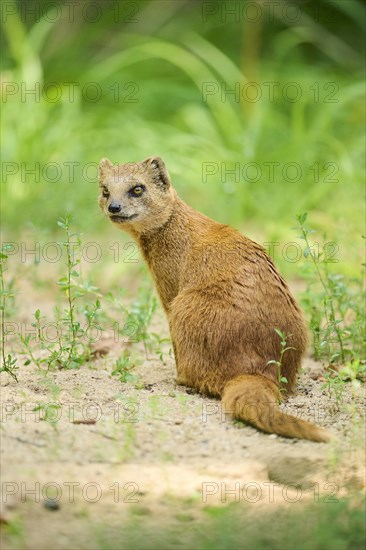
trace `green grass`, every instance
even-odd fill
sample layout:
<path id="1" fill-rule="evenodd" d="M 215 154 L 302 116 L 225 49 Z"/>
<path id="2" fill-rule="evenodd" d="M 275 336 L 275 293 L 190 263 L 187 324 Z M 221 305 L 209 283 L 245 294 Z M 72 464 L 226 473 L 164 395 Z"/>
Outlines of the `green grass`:
<path id="1" fill-rule="evenodd" d="M 101 550 L 110 550 L 114 548 L 131 548 L 151 550 L 159 548 L 166 550 L 175 548 L 205 550 L 231 550 L 235 548 L 242 550 L 260 550 L 266 548 L 273 550 L 285 550 L 294 548 L 294 543 L 298 550 L 358 550 L 363 548 L 365 532 L 364 514 L 362 504 L 356 505 L 349 500 L 344 499 L 331 503 L 319 502 L 305 507 L 294 504 L 287 508 L 281 508 L 276 510 L 250 509 L 250 505 L 233 504 L 223 508 L 206 508 L 206 519 L 191 518 L 188 530 L 185 518 L 180 519 L 180 523 L 164 525 L 164 520 L 160 521 L 158 526 L 147 528 L 136 522 L 127 523 L 125 528 L 110 527 L 106 529 L 101 524 L 97 526 L 95 535 L 96 547 Z M 192 505 L 186 510 L 193 514 Z"/>
<path id="2" fill-rule="evenodd" d="M 343 364 L 347 360 L 351 361 L 366 357 L 364 287 L 362 278 L 347 278 L 335 270 L 339 267 L 336 257 L 337 246 L 333 243 L 313 243 L 311 236 L 315 231 L 308 226 L 307 213 L 295 216 L 298 223 L 297 230 L 305 244 L 304 255 L 308 262 L 303 264 L 303 275 L 307 281 L 307 288 L 302 298 L 302 303 L 310 319 L 310 326 L 313 338 L 314 358 L 327 361 L 328 365 L 339 363 Z"/>
<path id="3" fill-rule="evenodd" d="M 9 315 L 9 311 L 13 313 L 14 305 L 14 277 L 10 276 L 9 279 L 5 277 L 5 272 L 8 270 L 5 266 L 8 259 L 8 247 L 4 244 L 0 249 L 0 328 L 1 350 L 1 362 L 0 373 L 5 372 L 11 376 L 17 381 L 16 371 L 18 370 L 17 359 L 9 351 L 7 344 L 7 325 Z"/>
<path id="4" fill-rule="evenodd" d="M 56 220 L 70 211 L 78 221 L 78 230 L 93 238 L 101 232 L 114 239 L 97 208 L 96 165 L 103 155 L 117 162 L 137 161 L 157 153 L 166 161 L 176 187 L 186 201 L 219 221 L 232 224 L 262 242 L 279 241 L 281 245 L 294 239 L 290 231 L 292 217 L 299 211 L 310 211 L 316 228 L 338 243 L 341 273 L 358 275 L 362 258 L 361 238 L 363 219 L 362 209 L 354 207 L 363 201 L 364 91 L 358 45 L 360 37 L 359 20 L 343 13 L 344 3 L 338 6 L 336 15 L 345 27 L 337 41 L 333 30 L 323 22 L 324 41 L 316 19 L 309 17 L 302 32 L 277 20 L 256 31 L 263 50 L 260 57 L 245 42 L 242 58 L 250 57 L 251 64 L 243 63 L 231 39 L 233 32 L 237 39 L 251 31 L 245 19 L 234 27 L 222 23 L 219 37 L 215 32 L 216 18 L 202 24 L 201 6 L 184 5 L 184 16 L 172 5 L 170 19 L 162 24 L 151 3 L 137 2 L 139 16 L 136 25 L 125 25 L 121 33 L 108 31 L 113 15 L 106 11 L 98 24 L 92 25 L 80 18 L 78 33 L 72 26 L 62 42 L 57 38 L 64 28 L 62 22 L 49 23 L 45 15 L 39 22 L 25 21 L 15 15 L 7 18 L 4 28 L 8 49 L 4 55 L 3 80 L 28 87 L 50 85 L 62 96 L 52 103 L 43 95 L 36 100 L 29 94 L 23 102 L 20 93 L 9 96 L 3 104 L 3 159 L 9 172 L 3 173 L 4 238 L 19 239 L 27 228 L 32 228 L 32 239 L 43 227 L 52 235 Z M 258 102 L 246 101 L 242 92 L 255 75 L 263 95 Z M 96 82 L 103 93 L 99 101 L 90 101 L 84 91 L 89 82 Z M 285 273 L 293 273 L 293 267 L 280 253 L 277 260 Z M 221 89 L 240 89 L 239 102 L 232 94 L 222 97 Z M 292 81 L 300 92 L 299 101 L 291 102 L 295 88 L 286 88 Z M 204 99 L 202 90 L 208 84 L 218 90 Z M 66 82 L 75 82 L 74 96 L 71 101 Z M 269 94 L 269 82 L 275 83 L 273 101 Z M 348 55 L 348 65 L 341 54 L 345 49 Z M 362 10 L 360 2 L 353 2 L 355 8 Z M 24 47 L 15 39 L 22 35 Z M 205 177 L 207 166 L 214 173 Z M 228 173 L 237 166 L 238 175 Z M 36 175 L 25 171 L 36 167 Z M 150 34 L 146 29 L 147 19 L 150 23 Z"/>
<path id="5" fill-rule="evenodd" d="M 175 520 L 165 515 L 157 521 L 152 509 L 138 505 L 129 511 L 129 518 L 122 521 L 118 525 L 103 521 L 94 522 L 92 526 L 88 524 L 88 518 L 80 517 L 75 542 L 83 545 L 92 543 L 95 550 L 114 550 L 115 548 L 145 550 L 169 550 L 173 548 L 203 550 L 261 550 L 265 548 L 272 550 L 292 550 L 295 545 L 298 550 L 360 550 L 364 547 L 365 527 L 362 498 L 358 496 L 354 499 L 343 499 L 330 503 L 320 502 L 309 505 L 294 504 L 288 507 L 283 506 L 277 510 L 258 508 L 254 511 L 249 504 L 232 504 L 225 507 L 208 507 L 201 513 L 197 514 L 195 503 L 173 502 L 181 512 L 175 514 Z M 25 548 L 26 529 L 19 518 L 4 527 L 4 536 L 8 548 Z"/>

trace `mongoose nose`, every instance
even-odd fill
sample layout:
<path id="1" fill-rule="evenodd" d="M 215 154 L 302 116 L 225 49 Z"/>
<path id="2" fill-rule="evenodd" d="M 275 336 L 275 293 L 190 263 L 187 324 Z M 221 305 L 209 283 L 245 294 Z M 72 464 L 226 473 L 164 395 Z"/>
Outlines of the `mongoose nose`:
<path id="1" fill-rule="evenodd" d="M 112 201 L 110 205 L 108 207 L 108 211 L 111 213 L 117 213 L 121 211 L 121 204 L 115 201 Z"/>

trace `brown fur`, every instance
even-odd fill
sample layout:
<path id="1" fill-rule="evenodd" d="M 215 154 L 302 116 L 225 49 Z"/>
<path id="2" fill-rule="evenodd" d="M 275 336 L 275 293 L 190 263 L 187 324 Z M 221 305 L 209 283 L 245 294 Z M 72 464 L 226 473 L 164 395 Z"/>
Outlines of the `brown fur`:
<path id="1" fill-rule="evenodd" d="M 287 336 L 287 346 L 294 348 L 285 353 L 281 373 L 288 381 L 282 389 L 289 393 L 293 391 L 307 341 L 307 333 L 300 310 L 285 282 L 262 247 L 228 226 L 217 223 L 185 204 L 177 195 L 171 184 L 165 165 L 159 157 L 152 157 L 137 164 L 112 165 L 106 158 L 100 162 L 100 208 L 111 218 L 108 207 L 113 201 L 121 206 L 120 216 L 135 216 L 114 221 L 117 227 L 131 234 L 136 240 L 150 268 L 163 306 L 168 317 L 176 361 L 179 384 L 184 384 L 208 395 L 221 397 L 226 411 L 235 417 L 249 423 L 266 432 L 316 441 L 326 441 L 331 437 L 326 431 L 300 419 L 281 413 L 277 403 L 279 391 L 277 366 L 267 362 L 279 359 L 281 350 L 280 338 L 275 331 L 276 327 Z M 131 197 L 129 190 L 137 185 L 146 187 L 141 197 Z M 109 192 L 107 198 L 102 195 L 103 188 Z"/>

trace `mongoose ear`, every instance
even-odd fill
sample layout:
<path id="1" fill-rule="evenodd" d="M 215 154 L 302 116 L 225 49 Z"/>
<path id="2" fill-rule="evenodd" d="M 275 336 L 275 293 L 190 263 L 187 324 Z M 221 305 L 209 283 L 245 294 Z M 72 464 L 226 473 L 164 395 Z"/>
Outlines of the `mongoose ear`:
<path id="1" fill-rule="evenodd" d="M 106 158 L 102 158 L 99 164 L 99 180 L 101 180 L 109 170 L 113 167 L 113 163 L 108 159 Z"/>
<path id="2" fill-rule="evenodd" d="M 141 163 L 145 168 L 151 175 L 154 182 L 159 185 L 166 189 L 170 186 L 171 182 L 169 174 L 163 161 L 160 157 L 156 156 L 154 157 L 150 157 L 141 162 Z"/>

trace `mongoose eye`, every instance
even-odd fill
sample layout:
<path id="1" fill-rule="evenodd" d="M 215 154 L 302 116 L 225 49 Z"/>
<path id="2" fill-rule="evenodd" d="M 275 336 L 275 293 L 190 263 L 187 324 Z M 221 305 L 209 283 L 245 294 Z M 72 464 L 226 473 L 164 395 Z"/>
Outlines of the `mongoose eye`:
<path id="1" fill-rule="evenodd" d="M 142 195 L 144 191 L 144 187 L 142 186 L 136 186 L 130 190 L 129 193 L 133 196 L 137 197 Z"/>
<path id="2" fill-rule="evenodd" d="M 108 196 L 109 198 L 109 192 L 107 188 L 105 187 L 103 187 L 103 193 L 102 191 L 103 197 L 107 198 Z"/>

